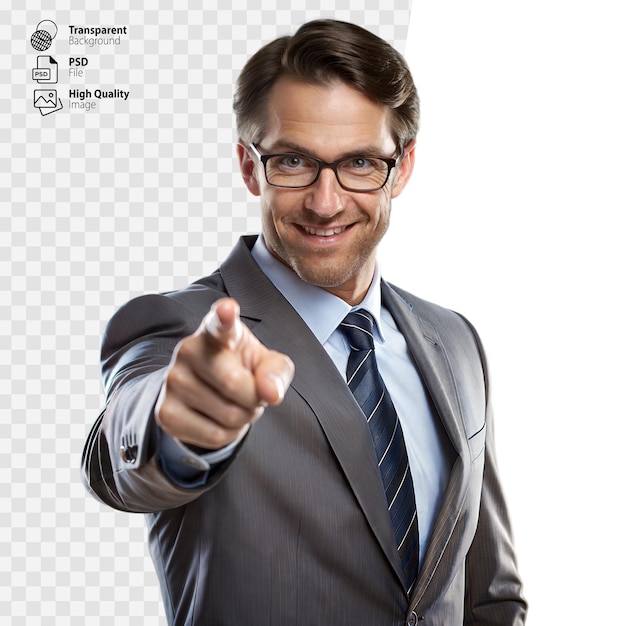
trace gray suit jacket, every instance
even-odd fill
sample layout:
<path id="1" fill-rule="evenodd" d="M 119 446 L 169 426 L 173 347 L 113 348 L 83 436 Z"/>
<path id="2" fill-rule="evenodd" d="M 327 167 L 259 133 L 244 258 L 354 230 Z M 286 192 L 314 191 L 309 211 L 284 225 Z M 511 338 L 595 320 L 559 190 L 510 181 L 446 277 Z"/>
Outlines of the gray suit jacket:
<path id="1" fill-rule="evenodd" d="M 139 297 L 122 308 L 109 323 L 103 340 L 102 363 L 107 405 L 88 438 L 83 455 L 83 478 L 92 494 L 115 509 L 146 513 L 150 548 L 159 578 L 169 623 L 178 625 L 359 626 L 400 626 L 522 625 L 526 611 L 511 538 L 510 526 L 496 468 L 486 365 L 480 342 L 471 326 L 462 317 L 383 283 L 383 300 L 405 338 L 457 456 L 414 593 L 408 598 L 403 590 L 401 569 L 368 428 L 343 378 L 304 322 L 260 270 L 249 253 L 255 238 L 243 238 L 217 272 L 179 292 Z M 242 318 L 263 343 L 290 356 L 296 364 L 295 378 L 281 406 L 267 410 L 228 460 L 211 469 L 193 488 L 178 487 L 162 470 L 156 452 L 159 436 L 152 413 L 166 367 L 178 340 L 194 332 L 213 302 L 226 294 L 240 302 Z"/>

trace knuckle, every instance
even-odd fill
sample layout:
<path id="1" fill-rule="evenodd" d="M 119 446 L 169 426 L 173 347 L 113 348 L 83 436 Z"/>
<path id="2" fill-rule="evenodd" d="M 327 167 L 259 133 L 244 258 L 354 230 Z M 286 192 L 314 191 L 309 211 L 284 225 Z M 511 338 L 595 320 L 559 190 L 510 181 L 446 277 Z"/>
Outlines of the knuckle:
<path id="1" fill-rule="evenodd" d="M 187 368 L 178 364 L 174 364 L 167 373 L 165 379 L 165 385 L 167 390 L 174 393 L 180 390 L 188 388 L 190 384 L 190 376 Z"/>
<path id="2" fill-rule="evenodd" d="M 165 400 L 161 404 L 157 409 L 155 413 L 155 418 L 159 426 L 168 433 L 175 426 L 177 419 L 179 413 L 172 402 Z"/>
<path id="3" fill-rule="evenodd" d="M 210 442 L 211 446 L 217 449 L 221 448 L 229 444 L 232 440 L 232 435 L 229 431 L 219 428 L 213 428 L 207 436 L 208 441 Z"/>
<path id="4" fill-rule="evenodd" d="M 220 380 L 220 385 L 224 394 L 228 397 L 236 397 L 242 388 L 246 372 L 242 368 L 232 367 L 224 371 Z"/>
<path id="5" fill-rule="evenodd" d="M 180 341 L 176 349 L 175 362 L 189 362 L 195 358 L 197 351 L 197 340 L 193 335 Z"/>
<path id="6" fill-rule="evenodd" d="M 224 428 L 229 429 L 237 427 L 248 421 L 245 414 L 240 407 L 231 405 L 224 408 L 220 418 L 220 423 Z"/>

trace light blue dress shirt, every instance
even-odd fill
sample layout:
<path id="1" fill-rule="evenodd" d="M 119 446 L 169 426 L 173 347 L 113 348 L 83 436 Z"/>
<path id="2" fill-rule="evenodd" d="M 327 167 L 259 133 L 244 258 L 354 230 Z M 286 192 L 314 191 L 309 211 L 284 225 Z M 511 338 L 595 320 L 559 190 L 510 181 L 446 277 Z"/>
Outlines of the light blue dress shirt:
<path id="1" fill-rule="evenodd" d="M 345 376 L 350 347 L 337 326 L 351 310 L 365 307 L 375 318 L 375 347 L 377 364 L 396 408 L 403 431 L 414 485 L 420 537 L 420 561 L 422 561 L 449 477 L 453 452 L 440 420 L 425 389 L 408 349 L 405 339 L 398 329 L 390 313 L 382 306 L 381 297 L 380 274 L 378 266 L 370 289 L 362 302 L 354 307 L 325 290 L 304 282 L 289 268 L 276 259 L 268 250 L 261 235 L 252 250 L 253 257 L 267 277 L 296 310 L 328 353 L 340 373 Z M 180 478 L 188 486 L 195 486 L 199 471 L 207 471 L 211 465 L 227 458 L 237 446 L 238 441 L 219 451 L 203 455 L 195 454 L 180 442 L 161 433 L 160 453 L 165 469 L 172 478 Z"/>

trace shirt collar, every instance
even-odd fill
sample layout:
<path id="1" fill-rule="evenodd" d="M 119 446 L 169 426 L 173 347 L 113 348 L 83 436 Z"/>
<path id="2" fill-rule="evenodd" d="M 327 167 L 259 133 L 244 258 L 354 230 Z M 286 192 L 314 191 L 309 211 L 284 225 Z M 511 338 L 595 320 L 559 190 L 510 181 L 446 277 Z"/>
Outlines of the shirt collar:
<path id="1" fill-rule="evenodd" d="M 295 272 L 281 262 L 269 252 L 262 235 L 257 238 L 251 254 L 262 271 L 298 313 L 322 345 L 326 343 L 332 333 L 336 330 L 340 323 L 350 311 L 363 308 L 369 311 L 374 317 L 378 339 L 384 343 L 384 337 L 381 321 L 381 283 L 379 267 L 377 262 L 372 283 L 363 301 L 354 307 L 322 288 L 307 283 L 300 279 Z"/>

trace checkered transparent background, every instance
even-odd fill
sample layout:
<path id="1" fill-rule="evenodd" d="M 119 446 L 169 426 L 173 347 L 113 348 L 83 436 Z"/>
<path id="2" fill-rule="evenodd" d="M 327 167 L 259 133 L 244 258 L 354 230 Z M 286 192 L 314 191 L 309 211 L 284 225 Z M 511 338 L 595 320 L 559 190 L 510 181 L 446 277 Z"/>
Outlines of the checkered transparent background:
<path id="1" fill-rule="evenodd" d="M 408 29 L 411 0 L 267 0 L 261 1 L 217 0 L 209 10 L 198 0 L 186 4 L 172 1 L 109 3 L 121 7 L 88 11 L 78 0 L 24 1 L 23 8 L 0 8 L 0 82 L 4 95 L 0 100 L 0 290 L 0 485 L 0 619 L 14 625 L 51 624 L 164 624 L 157 579 L 147 552 L 142 517 L 114 512 L 88 497 L 80 481 L 79 466 L 84 439 L 102 404 L 98 359 L 100 337 L 105 323 L 120 304 L 141 293 L 177 289 L 212 271 L 240 234 L 259 231 L 258 211 L 236 172 L 231 98 L 234 78 L 248 56 L 264 42 L 295 30 L 304 21 L 323 16 L 357 22 L 403 49 Z M 58 90 L 64 109 L 44 117 L 31 104 L 36 85 L 30 77 L 38 54 L 51 54 L 59 64 Z M 69 25 L 128 25 L 120 46 L 69 47 Z M 129 100 L 100 100 L 91 113 L 69 108 L 68 89 L 130 89 Z M 60 28 L 49 51 L 37 53 L 29 44 L 38 22 L 52 19 Z M 88 57 L 84 79 L 68 77 L 69 56 Z"/>

